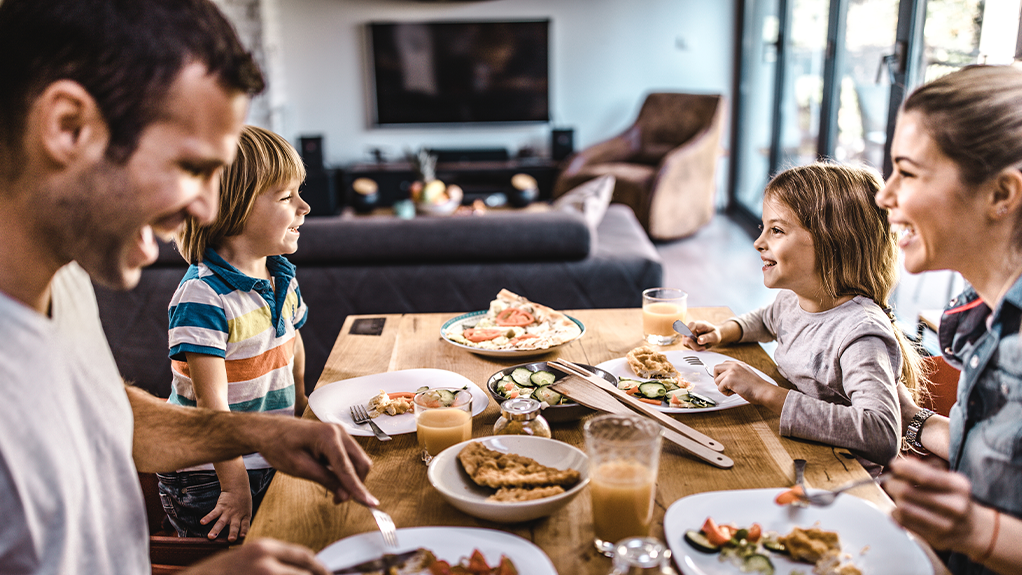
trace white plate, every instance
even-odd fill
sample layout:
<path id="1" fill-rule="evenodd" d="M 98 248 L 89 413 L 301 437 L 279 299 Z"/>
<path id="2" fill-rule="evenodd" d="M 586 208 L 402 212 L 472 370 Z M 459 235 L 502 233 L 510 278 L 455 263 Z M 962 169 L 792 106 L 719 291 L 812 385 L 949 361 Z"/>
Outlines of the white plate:
<path id="1" fill-rule="evenodd" d="M 461 315 L 454 318 L 444 323 L 441 328 L 441 337 L 450 344 L 476 354 L 489 357 L 506 358 L 522 358 L 545 354 L 581 337 L 585 332 L 585 326 L 575 318 L 565 315 L 568 319 L 577 324 L 581 331 L 577 337 L 559 345 L 541 349 L 519 350 L 492 350 L 473 347 L 453 341 L 446 336 L 447 330 L 452 326 L 464 324 L 475 325 L 484 314 L 489 313 L 484 310 Z"/>
<path id="2" fill-rule="evenodd" d="M 717 524 L 734 524 L 742 528 L 758 522 L 765 531 L 775 531 L 785 536 L 796 526 L 806 528 L 816 526 L 824 530 L 837 532 L 842 545 L 842 549 L 862 572 L 874 575 L 932 575 L 932 566 L 926 555 L 905 530 L 871 503 L 852 495 L 841 495 L 832 506 L 803 508 L 776 505 L 773 498 L 786 489 L 777 488 L 707 492 L 685 497 L 674 502 L 667 510 L 664 520 L 665 537 L 677 564 L 686 575 L 740 575 L 739 568 L 729 562 L 720 562 L 718 554 L 708 554 L 697 551 L 684 540 L 684 530 L 701 528 L 707 517 L 712 517 Z M 782 555 L 770 554 L 776 573 L 786 574 L 796 570 L 811 574 L 812 565 L 794 562 Z"/>
<path id="3" fill-rule="evenodd" d="M 490 398 L 487 392 L 462 375 L 445 370 L 424 368 L 395 371 L 348 379 L 321 386 L 310 395 L 308 402 L 314 414 L 322 421 L 341 424 L 351 436 L 374 436 L 369 426 L 355 424 L 350 413 L 350 406 L 357 404 L 366 405 L 371 398 L 381 392 L 414 391 L 421 386 L 462 388 L 467 385 L 473 397 L 472 414 L 477 415 L 487 408 Z M 416 428 L 413 414 L 410 412 L 396 416 L 382 415 L 373 419 L 382 430 L 391 435 L 414 433 Z"/>
<path id="4" fill-rule="evenodd" d="M 502 531 L 477 528 L 453 527 L 416 527 L 396 530 L 400 546 L 396 553 L 422 547 L 428 549 L 439 559 L 455 564 L 463 557 L 467 559 L 476 548 L 482 553 L 491 567 L 497 565 L 502 555 L 506 555 L 514 564 L 518 572 L 524 575 L 558 575 L 550 560 L 540 548 L 528 540 Z M 378 531 L 373 531 L 345 538 L 332 544 L 321 551 L 316 557 L 330 570 L 336 570 L 377 558 L 386 553 L 396 552 L 386 547 Z"/>
<path id="5" fill-rule="evenodd" d="M 584 452 L 573 446 L 553 439 L 522 435 L 499 435 L 470 440 L 445 449 L 431 460 L 427 472 L 428 481 L 451 505 L 467 514 L 487 520 L 502 523 L 512 523 L 528 521 L 549 515 L 562 508 L 578 495 L 589 482 L 588 469 L 588 458 Z M 464 470 L 458 459 L 460 452 L 469 442 L 479 442 L 489 449 L 503 453 L 512 453 L 531 458 L 543 465 L 559 469 L 576 469 L 580 474 L 579 482 L 561 494 L 534 500 L 514 502 L 494 502 L 487 499 L 495 490 L 476 485 Z"/>
<path id="6" fill-rule="evenodd" d="M 682 408 L 661 406 L 656 408 L 666 413 L 683 413 L 717 411 L 744 405 L 749 403 L 737 394 L 726 396 L 719 392 L 710 375 L 714 366 L 725 361 L 738 361 L 733 358 L 715 352 L 684 350 L 667 350 L 664 354 L 683 378 L 693 383 L 693 390 L 717 402 L 716 406 L 705 408 Z M 637 379 L 641 380 L 628 365 L 625 357 L 604 362 L 596 366 L 620 378 Z M 709 373 L 700 366 L 687 363 L 683 357 L 696 356 L 704 363 Z M 768 383 L 778 385 L 774 380 L 759 370 L 749 366 L 753 371 Z"/>

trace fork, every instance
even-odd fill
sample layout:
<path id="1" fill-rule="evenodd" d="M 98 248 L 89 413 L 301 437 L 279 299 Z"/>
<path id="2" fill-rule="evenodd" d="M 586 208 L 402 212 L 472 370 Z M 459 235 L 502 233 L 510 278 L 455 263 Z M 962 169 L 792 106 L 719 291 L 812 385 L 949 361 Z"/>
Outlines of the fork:
<path id="1" fill-rule="evenodd" d="M 798 458 L 794 460 L 795 478 L 796 485 L 801 488 L 803 495 L 807 493 L 804 483 L 804 471 L 807 463 L 805 459 Z M 803 497 L 791 504 L 801 507 L 809 507 L 809 501 Z"/>
<path id="2" fill-rule="evenodd" d="M 389 514 L 375 507 L 367 507 L 371 512 L 378 526 L 385 544 L 389 547 L 397 549 L 399 545 L 397 536 L 395 523 Z"/>
<path id="3" fill-rule="evenodd" d="M 811 505 L 818 506 L 828 506 L 834 503 L 838 495 L 853 488 L 872 483 L 881 483 L 881 480 L 876 480 L 872 478 L 855 480 L 830 491 L 824 491 L 806 495 L 803 499 Z"/>
<path id="4" fill-rule="evenodd" d="M 710 377 L 715 379 L 714 375 L 698 356 L 684 356 L 683 360 L 690 365 L 695 366 L 701 366 L 707 372 Z"/>
<path id="5" fill-rule="evenodd" d="M 352 419 L 357 424 L 369 424 L 376 438 L 381 441 L 388 441 L 392 439 L 389 435 L 384 432 L 372 419 L 362 405 L 357 404 L 350 407 Z"/>

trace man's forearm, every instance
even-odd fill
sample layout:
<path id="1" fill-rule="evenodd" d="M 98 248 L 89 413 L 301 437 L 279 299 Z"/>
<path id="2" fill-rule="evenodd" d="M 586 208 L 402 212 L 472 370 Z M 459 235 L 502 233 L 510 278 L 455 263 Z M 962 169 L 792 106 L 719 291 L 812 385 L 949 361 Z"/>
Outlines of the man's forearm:
<path id="1" fill-rule="evenodd" d="M 200 408 L 183 407 L 172 405 L 134 386 L 126 386 L 127 393 L 134 413 L 134 432 L 133 455 L 136 466 L 141 472 L 167 472 L 199 464 L 223 461 L 256 451 L 250 427 L 255 426 L 264 418 L 253 414 L 235 414 Z"/>

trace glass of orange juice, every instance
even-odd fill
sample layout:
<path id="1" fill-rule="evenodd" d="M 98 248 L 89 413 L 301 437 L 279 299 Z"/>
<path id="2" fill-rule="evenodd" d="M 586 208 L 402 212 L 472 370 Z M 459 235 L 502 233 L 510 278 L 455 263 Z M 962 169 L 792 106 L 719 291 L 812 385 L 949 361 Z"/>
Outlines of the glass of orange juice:
<path id="1" fill-rule="evenodd" d="M 594 532 L 594 543 L 598 550 L 609 556 L 613 555 L 615 543 L 629 537 L 648 537 L 653 518 L 655 490 L 661 445 L 662 428 L 652 420 L 633 415 L 604 414 L 589 420 L 584 427 L 585 445 L 589 463 Z"/>
<path id="2" fill-rule="evenodd" d="M 452 388 L 433 388 L 417 393 L 413 399 L 413 408 L 418 442 L 421 449 L 422 460 L 428 464 L 431 459 L 446 448 L 471 438 L 472 432 L 472 393 L 466 389 Z"/>
<path id="3" fill-rule="evenodd" d="M 673 323 L 677 320 L 686 321 L 687 313 L 687 293 L 675 288 L 651 288 L 644 290 L 642 294 L 643 332 L 645 340 L 650 344 L 663 346 L 675 343 L 680 336 L 673 328 Z"/>

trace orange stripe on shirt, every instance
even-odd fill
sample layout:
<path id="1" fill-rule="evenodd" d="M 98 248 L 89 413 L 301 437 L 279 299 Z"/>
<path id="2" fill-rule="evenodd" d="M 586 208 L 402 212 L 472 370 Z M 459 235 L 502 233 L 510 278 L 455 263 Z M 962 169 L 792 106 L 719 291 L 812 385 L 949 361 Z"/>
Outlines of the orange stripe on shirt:
<path id="1" fill-rule="evenodd" d="M 295 337 L 286 342 L 257 356 L 250 358 L 235 360 L 225 360 L 228 383 L 251 380 L 289 364 L 294 353 Z M 173 370 L 190 379 L 190 372 L 187 361 L 171 360 Z"/>

